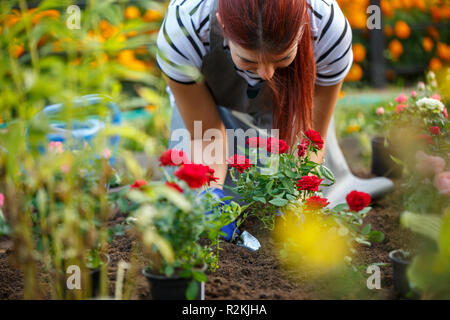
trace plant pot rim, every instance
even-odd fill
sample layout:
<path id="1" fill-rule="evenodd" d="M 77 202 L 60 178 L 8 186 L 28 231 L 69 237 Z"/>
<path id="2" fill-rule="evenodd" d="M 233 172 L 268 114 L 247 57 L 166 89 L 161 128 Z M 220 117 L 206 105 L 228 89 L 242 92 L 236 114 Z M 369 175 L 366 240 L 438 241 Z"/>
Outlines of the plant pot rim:
<path id="1" fill-rule="evenodd" d="M 159 274 L 151 273 L 148 271 L 148 267 L 144 267 L 143 269 L 142 267 L 142 274 L 147 278 L 157 280 L 174 280 L 187 279 L 185 278 L 184 278 L 174 274 L 173 276 L 169 277 L 163 274 Z M 207 266 L 206 262 L 201 268 L 193 268 L 195 269 L 203 272 L 206 271 L 207 267 Z"/>
<path id="2" fill-rule="evenodd" d="M 408 265 L 412 262 L 403 259 L 395 255 L 400 252 L 404 252 L 406 250 L 400 249 L 396 249 L 389 252 L 389 258 L 393 261 L 404 265 Z"/>

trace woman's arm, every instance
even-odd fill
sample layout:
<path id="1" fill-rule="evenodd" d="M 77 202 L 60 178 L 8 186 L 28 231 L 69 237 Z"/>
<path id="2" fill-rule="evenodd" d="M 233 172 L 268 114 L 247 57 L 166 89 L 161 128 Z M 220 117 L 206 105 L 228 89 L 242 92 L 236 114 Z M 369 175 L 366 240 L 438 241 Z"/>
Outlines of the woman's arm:
<path id="1" fill-rule="evenodd" d="M 318 131 L 323 138 L 325 143 L 329 124 L 332 118 L 336 103 L 337 102 L 342 85 L 343 81 L 335 85 L 331 86 L 321 86 L 317 85 L 315 86 L 314 97 L 313 120 L 313 124 L 314 130 Z M 325 153 L 325 148 L 318 153 L 317 158 L 313 159 L 321 163 L 323 162 L 323 158 Z"/>
<path id="2" fill-rule="evenodd" d="M 204 82 L 186 85 L 175 82 L 165 77 L 166 80 L 175 98 L 178 109 L 187 129 L 190 133 L 191 137 L 191 160 L 196 163 L 202 163 L 209 166 L 215 170 L 215 176 L 219 178 L 218 183 L 211 183 L 211 187 L 219 187 L 218 184 L 224 184 L 227 172 L 226 155 L 227 157 L 227 143 L 226 130 L 215 103 L 211 94 Z M 222 156 L 215 155 L 216 163 L 211 163 L 211 159 L 205 158 L 204 155 L 209 155 L 209 152 L 203 152 L 211 143 L 215 143 L 216 150 L 222 149 Z M 204 132 L 210 129 L 217 129 L 220 133 L 220 138 L 213 141 L 203 141 Z M 194 137 L 194 121 L 201 121 L 202 125 L 201 137 Z"/>

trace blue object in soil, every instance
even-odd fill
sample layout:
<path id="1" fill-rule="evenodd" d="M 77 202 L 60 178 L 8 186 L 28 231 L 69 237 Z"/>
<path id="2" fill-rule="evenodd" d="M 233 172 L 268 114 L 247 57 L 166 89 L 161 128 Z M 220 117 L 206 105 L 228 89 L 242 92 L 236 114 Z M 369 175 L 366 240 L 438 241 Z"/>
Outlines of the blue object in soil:
<path id="1" fill-rule="evenodd" d="M 238 230 L 235 220 L 229 224 L 221 228 L 221 231 L 225 233 L 225 236 L 222 236 L 224 240 L 228 241 L 228 242 L 232 240 L 233 236 L 233 234 L 238 235 L 240 234 L 239 228 Z M 220 199 L 224 198 L 226 196 L 223 190 L 218 188 L 209 188 L 208 191 L 209 192 L 215 195 Z M 225 204 L 230 204 L 232 200 L 226 200 L 222 202 Z M 201 196 L 205 194 L 205 190 L 200 194 Z M 204 214 L 209 214 L 212 212 L 207 212 Z"/>
<path id="2" fill-rule="evenodd" d="M 74 119 L 71 123 L 72 129 L 65 129 L 68 127 L 67 123 L 60 121 L 50 121 L 50 128 L 54 131 L 46 135 L 48 142 L 65 142 L 69 136 L 74 139 L 78 143 L 80 147 L 83 147 L 85 142 L 89 143 L 101 130 L 105 128 L 105 122 L 101 120 L 95 114 L 91 118 L 81 121 Z M 109 97 L 96 94 L 89 95 L 86 95 L 76 99 L 73 102 L 75 108 L 80 108 L 103 103 L 103 101 L 110 111 L 110 123 L 113 125 L 120 125 L 122 120 L 121 112 L 116 103 L 112 102 Z M 47 106 L 39 113 L 35 117 L 35 121 L 41 117 L 50 117 L 56 115 L 62 111 L 64 104 L 55 104 L 53 105 Z M 111 136 L 109 140 L 109 145 L 111 152 L 111 156 L 109 160 L 110 165 L 113 166 L 115 162 L 115 158 L 120 140 L 120 136 Z M 46 147 L 42 144 L 41 144 L 38 147 L 38 152 L 45 153 Z"/>

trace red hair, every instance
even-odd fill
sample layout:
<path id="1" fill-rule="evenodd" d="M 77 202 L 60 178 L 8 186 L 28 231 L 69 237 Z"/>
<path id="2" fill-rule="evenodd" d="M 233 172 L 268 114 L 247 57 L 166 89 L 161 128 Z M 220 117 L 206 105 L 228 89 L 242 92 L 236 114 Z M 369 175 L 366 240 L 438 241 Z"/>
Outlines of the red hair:
<path id="1" fill-rule="evenodd" d="M 315 69 L 313 45 L 311 38 L 310 23 L 306 0 L 219 0 L 218 12 L 225 27 L 223 31 L 225 37 L 247 50 L 261 52 L 261 63 L 264 58 L 263 54 L 268 53 L 275 55 L 281 54 L 291 48 L 297 39 L 299 32 L 303 27 L 302 35 L 298 41 L 298 51 L 295 59 L 288 67 L 277 69 L 272 79 L 268 80 L 268 85 L 271 89 L 271 96 L 273 103 L 273 127 L 280 129 L 280 137 L 292 145 L 298 133 L 312 127 L 313 94 L 315 77 Z"/>

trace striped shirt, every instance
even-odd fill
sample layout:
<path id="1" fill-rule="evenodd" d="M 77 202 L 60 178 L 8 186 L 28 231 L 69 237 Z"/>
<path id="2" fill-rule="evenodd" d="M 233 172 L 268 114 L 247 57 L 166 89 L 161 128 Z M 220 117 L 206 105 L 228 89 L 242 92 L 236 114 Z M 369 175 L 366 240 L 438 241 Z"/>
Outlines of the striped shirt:
<path id="1" fill-rule="evenodd" d="M 163 73 L 176 82 L 188 84 L 195 83 L 195 72 L 200 73 L 203 57 L 210 52 L 209 34 L 210 30 L 210 13 L 214 0 L 171 0 L 164 20 L 158 35 L 157 44 L 159 51 L 157 57 L 157 62 Z M 350 69 L 353 61 L 352 44 L 352 32 L 349 24 L 335 0 L 306 0 L 308 4 L 308 10 L 311 22 L 310 26 L 314 44 L 314 52 L 316 67 L 316 84 L 324 86 L 330 86 L 338 83 L 343 80 Z M 254 86 L 263 81 L 258 75 L 249 71 L 239 69 L 235 66 L 236 72 L 246 80 L 250 86 Z M 223 44 L 224 49 L 230 51 L 226 38 Z"/>

